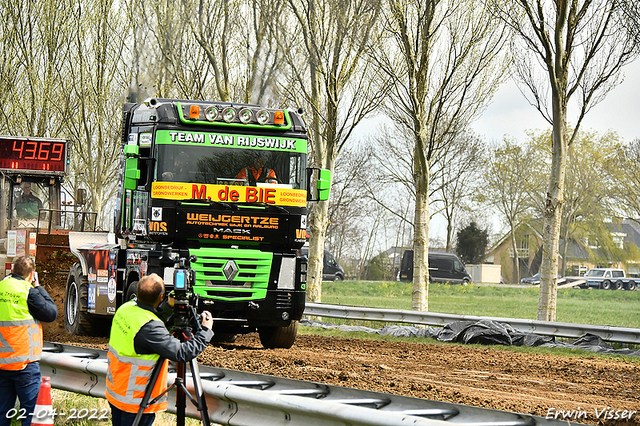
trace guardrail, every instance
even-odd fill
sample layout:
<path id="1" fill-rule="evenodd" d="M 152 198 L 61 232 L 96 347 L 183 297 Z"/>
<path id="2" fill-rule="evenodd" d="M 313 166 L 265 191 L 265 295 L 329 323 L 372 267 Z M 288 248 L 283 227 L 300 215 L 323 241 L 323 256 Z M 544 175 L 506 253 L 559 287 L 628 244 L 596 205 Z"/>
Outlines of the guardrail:
<path id="1" fill-rule="evenodd" d="M 569 422 L 502 411 L 355 389 L 199 365 L 199 369 L 211 421 L 225 425 L 352 426 L 438 426 L 460 424 L 482 426 L 486 425 L 525 426 L 567 425 Z M 56 344 L 47 343 L 40 363 L 43 376 L 50 376 L 52 386 L 59 389 L 104 398 L 106 386 L 106 351 Z M 169 411 L 175 413 L 175 393 L 169 392 Z M 187 403 L 187 416 L 197 418 L 199 414 L 191 404 Z M 186 387 L 193 393 L 192 382 L 188 373 Z M 176 375 L 169 373 L 168 384 L 174 383 Z"/>
<path id="2" fill-rule="evenodd" d="M 443 326 L 454 321 L 468 321 L 491 320 L 501 323 L 508 324 L 516 330 L 525 333 L 532 333 L 550 336 L 572 338 L 577 338 L 589 333 L 599 336 L 606 341 L 629 344 L 640 344 L 640 329 L 620 327 L 543 321 L 523 319 L 492 317 L 414 311 L 324 304 L 307 302 L 304 313 L 306 315 L 356 320 L 379 321 L 398 323 L 417 324 L 436 326 Z"/>

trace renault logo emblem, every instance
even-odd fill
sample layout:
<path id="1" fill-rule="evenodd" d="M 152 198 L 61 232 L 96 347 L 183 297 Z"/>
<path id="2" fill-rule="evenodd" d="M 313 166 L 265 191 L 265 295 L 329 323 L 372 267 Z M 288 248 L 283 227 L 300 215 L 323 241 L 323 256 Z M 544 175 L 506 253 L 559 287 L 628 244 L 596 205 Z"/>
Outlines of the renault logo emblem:
<path id="1" fill-rule="evenodd" d="M 223 273 L 227 281 L 232 281 L 237 275 L 239 271 L 239 270 L 234 260 L 228 260 L 224 267 L 223 268 Z"/>

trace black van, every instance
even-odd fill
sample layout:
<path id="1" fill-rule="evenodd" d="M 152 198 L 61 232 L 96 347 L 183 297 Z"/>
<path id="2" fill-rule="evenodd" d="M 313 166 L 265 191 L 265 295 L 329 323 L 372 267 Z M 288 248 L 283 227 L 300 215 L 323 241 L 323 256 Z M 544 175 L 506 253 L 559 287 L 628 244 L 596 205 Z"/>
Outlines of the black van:
<path id="1" fill-rule="evenodd" d="M 472 280 L 470 275 L 466 270 L 463 264 L 457 256 L 453 253 L 435 252 L 428 252 L 429 274 L 429 278 L 430 282 L 446 282 L 458 284 L 469 284 Z M 407 249 L 403 254 L 401 264 L 400 275 L 399 277 L 401 281 L 413 281 L 413 265 L 414 253 L 413 249 Z"/>
<path id="2" fill-rule="evenodd" d="M 323 281 L 340 281 L 344 280 L 344 271 L 335 258 L 329 251 L 325 249 L 324 251 L 323 272 Z M 301 255 L 308 257 L 309 248 L 306 244 L 300 250 Z"/>

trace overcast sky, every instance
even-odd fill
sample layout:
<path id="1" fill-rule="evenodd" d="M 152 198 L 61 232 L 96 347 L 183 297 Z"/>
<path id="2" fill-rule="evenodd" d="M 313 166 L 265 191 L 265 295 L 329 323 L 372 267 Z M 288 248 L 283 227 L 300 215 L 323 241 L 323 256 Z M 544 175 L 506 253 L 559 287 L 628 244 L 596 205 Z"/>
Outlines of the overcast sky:
<path id="1" fill-rule="evenodd" d="M 586 116 L 581 126 L 581 130 L 593 130 L 601 132 L 614 129 L 627 143 L 640 136 L 640 60 L 637 60 L 623 68 L 625 78 L 623 82 L 610 91 L 604 101 L 595 106 Z M 505 134 L 515 137 L 519 142 L 524 142 L 526 135 L 525 131 L 529 129 L 545 129 L 550 127 L 539 112 L 529 104 L 513 82 L 503 84 L 496 94 L 491 104 L 477 122 L 472 126 L 477 133 L 485 136 L 487 142 L 500 141 Z M 570 123 L 575 123 L 576 117 L 575 113 L 567 118 Z"/>
<path id="2" fill-rule="evenodd" d="M 622 69 L 626 79 L 609 93 L 607 97 L 587 114 L 581 126 L 582 130 L 594 130 L 602 133 L 613 129 L 627 143 L 640 136 L 640 59 Z M 536 109 L 530 105 L 513 82 L 507 82 L 500 87 L 492 102 L 483 114 L 471 127 L 488 142 L 500 142 L 505 134 L 515 138 L 520 142 L 524 142 L 526 138 L 526 131 L 532 129 L 546 129 L 550 126 Z M 446 238 L 446 221 L 438 214 L 432 220 L 430 226 L 430 237 L 442 241 Z M 365 121 L 370 124 L 359 128 L 357 134 L 376 134 L 376 124 L 381 119 L 377 117 Z M 504 227 L 499 218 L 494 216 L 489 224 L 489 232 L 494 236 L 501 233 Z M 569 123 L 575 122 L 576 117 L 575 113 L 568 117 Z"/>
<path id="3" fill-rule="evenodd" d="M 636 138 L 640 138 L 640 59 L 622 69 L 626 78 L 623 82 L 608 93 L 607 97 L 587 114 L 581 126 L 582 130 L 594 130 L 600 132 L 614 130 L 627 143 Z M 479 135 L 484 136 L 487 142 L 500 142 L 505 134 L 515 138 L 520 142 L 524 142 L 526 138 L 526 131 L 530 129 L 545 129 L 551 127 L 537 110 L 529 104 L 513 82 L 503 84 L 494 97 L 493 101 L 481 117 L 472 126 Z M 446 222 L 441 217 L 435 216 L 430 225 L 430 237 L 444 239 L 446 235 Z M 504 226 L 498 217 L 493 216 L 490 222 L 490 233 L 494 236 L 504 230 Z M 569 123 L 575 122 L 576 114 L 568 117 Z"/>

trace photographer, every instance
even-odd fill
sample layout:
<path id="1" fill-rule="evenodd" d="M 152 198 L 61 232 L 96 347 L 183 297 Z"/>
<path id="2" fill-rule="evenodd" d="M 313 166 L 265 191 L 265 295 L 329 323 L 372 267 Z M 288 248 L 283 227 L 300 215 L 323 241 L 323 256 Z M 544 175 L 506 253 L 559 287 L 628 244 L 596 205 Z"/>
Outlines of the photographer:
<path id="1" fill-rule="evenodd" d="M 36 279 L 35 266 L 33 260 L 25 255 L 14 260 L 13 273 L 0 282 L 0 339 L 3 343 L 0 348 L 0 392 L 3 396 L 0 400 L 0 425 L 5 426 L 11 424 L 11 418 L 6 415 L 14 407 L 17 397 L 20 401 L 21 409 L 25 410 L 25 417 L 22 422 L 23 426 L 30 425 L 40 386 L 40 370 L 39 361 L 43 343 L 43 334 L 40 322 L 53 322 L 57 317 L 57 307 L 47 292 Z"/>
<path id="2" fill-rule="evenodd" d="M 168 360 L 179 362 L 188 362 L 195 358 L 202 352 L 213 335 L 211 314 L 205 310 L 202 315 L 203 328 L 183 343 L 172 335 L 158 316 L 157 310 L 164 298 L 165 290 L 162 278 L 155 273 L 142 278 L 138 285 L 137 300 L 127 302 L 118 309 L 113 319 L 109 343 L 106 397 L 111 407 L 113 426 L 132 425 L 143 398 L 145 389 L 156 363 L 161 357 L 166 359 L 152 392 L 151 400 L 160 395 L 167 387 Z M 155 413 L 167 410 L 166 394 L 162 399 L 146 408 L 139 425 L 148 426 L 154 422 Z"/>

